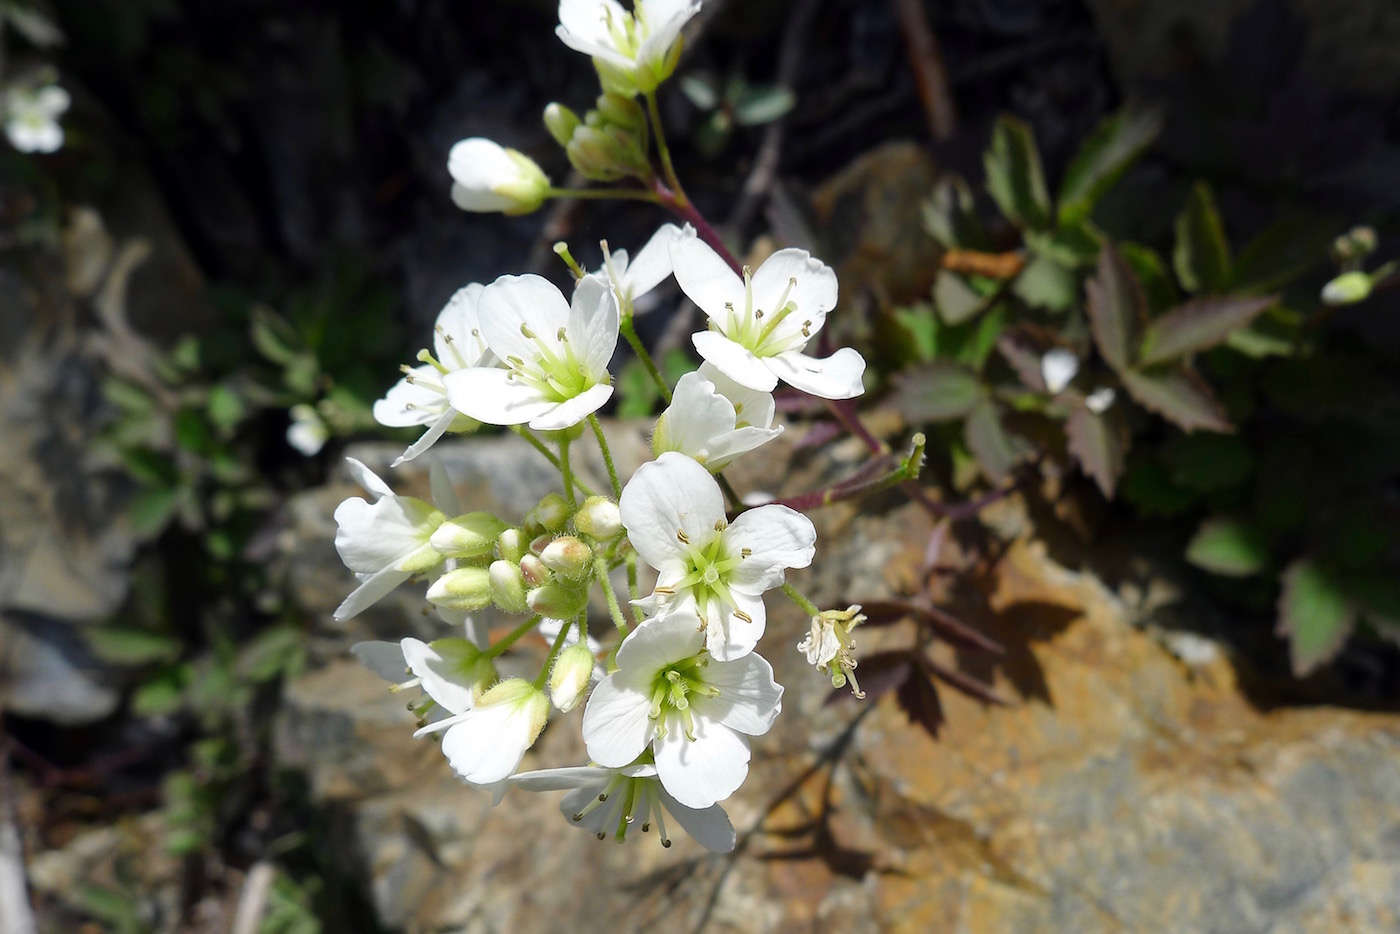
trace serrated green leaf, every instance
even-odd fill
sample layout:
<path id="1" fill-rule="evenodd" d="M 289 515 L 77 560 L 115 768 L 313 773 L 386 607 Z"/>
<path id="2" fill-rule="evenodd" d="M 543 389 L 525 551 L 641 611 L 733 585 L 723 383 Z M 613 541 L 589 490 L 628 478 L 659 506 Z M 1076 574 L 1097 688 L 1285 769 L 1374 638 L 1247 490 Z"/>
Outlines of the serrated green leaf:
<path id="1" fill-rule="evenodd" d="M 1189 562 L 1212 573 L 1229 577 L 1250 577 L 1266 569 L 1270 560 L 1270 547 L 1267 535 L 1257 527 L 1241 519 L 1218 517 L 1203 522 L 1187 546 L 1185 556 Z"/>
<path id="2" fill-rule="evenodd" d="M 1189 292 L 1218 292 L 1228 287 L 1232 277 L 1232 267 L 1229 246 L 1210 186 L 1204 182 L 1199 182 L 1193 187 L 1183 210 L 1176 220 L 1176 242 L 1173 254 L 1174 267 L 1182 286 Z"/>
<path id="3" fill-rule="evenodd" d="M 970 322 L 955 328 L 945 328 L 941 336 L 941 353 L 951 356 L 954 360 L 980 372 L 994 349 L 997 339 L 1005 327 L 1008 310 L 1007 303 L 999 302 Z"/>
<path id="4" fill-rule="evenodd" d="M 989 148 L 984 157 L 987 190 L 1007 218 L 1020 227 L 1043 229 L 1049 226 L 1051 208 L 1039 154 L 1032 130 L 1027 124 L 1013 117 L 1003 116 L 997 121 Z"/>
<path id="5" fill-rule="evenodd" d="M 1288 638 L 1294 671 L 1301 678 L 1337 653 L 1354 627 L 1356 609 L 1343 587 L 1330 571 L 1308 559 L 1298 559 L 1286 569 L 1282 578 L 1283 587 L 1278 606 L 1279 620 L 1277 634 Z"/>
<path id="6" fill-rule="evenodd" d="M 1079 280 L 1075 272 L 1042 255 L 1035 255 L 1025 265 L 1012 284 L 1012 292 L 1029 306 L 1047 309 L 1056 312 L 1063 312 L 1074 306 L 1078 298 Z"/>
<path id="7" fill-rule="evenodd" d="M 1187 432 L 1199 430 L 1230 432 L 1233 428 L 1210 388 L 1194 371 L 1182 367 L 1174 369 L 1149 371 L 1127 370 L 1120 373 L 1124 386 L 1135 400 L 1145 408 L 1171 422 Z"/>
<path id="8" fill-rule="evenodd" d="M 1249 325 L 1262 313 L 1277 302 L 1277 296 L 1247 297 L 1224 296 L 1198 299 L 1176 308 L 1150 323 L 1143 338 L 1139 354 L 1139 365 L 1147 366 L 1166 362 L 1223 344 L 1236 331 Z"/>
<path id="9" fill-rule="evenodd" d="M 1048 232 L 1029 230 L 1024 235 L 1025 244 L 1036 255 L 1046 257 L 1068 268 L 1091 267 L 1099 256 L 1104 239 L 1099 233 L 1085 224 L 1076 224 Z"/>
<path id="10" fill-rule="evenodd" d="M 1139 343 L 1139 335 L 1145 321 L 1145 299 L 1139 281 L 1111 244 L 1104 242 L 1097 273 L 1089 279 L 1086 288 L 1086 308 L 1095 345 L 1107 363 L 1116 370 L 1123 370 L 1131 364 L 1133 351 Z"/>
<path id="11" fill-rule="evenodd" d="M 975 372 L 950 361 L 934 361 L 898 375 L 895 379 L 896 388 L 893 397 L 893 405 L 912 423 L 952 421 L 966 417 L 985 395 L 980 377 Z"/>
<path id="12" fill-rule="evenodd" d="M 181 652 L 181 644 L 179 640 L 169 635 L 129 627 L 111 626 L 89 628 L 86 634 L 94 653 L 106 661 L 120 665 L 138 665 L 158 661 L 171 661 Z"/>
<path id="13" fill-rule="evenodd" d="M 1093 479 L 1107 499 L 1113 499 L 1118 481 L 1122 474 L 1129 443 L 1127 427 L 1123 419 L 1121 406 L 1114 406 L 1102 413 L 1096 413 L 1083 406 L 1077 406 L 1070 411 L 1065 423 L 1065 429 L 1069 453 L 1077 460 L 1085 474 Z"/>
<path id="14" fill-rule="evenodd" d="M 1061 184 L 1058 213 L 1060 225 L 1074 223 L 1087 217 L 1102 194 L 1118 181 L 1126 170 L 1154 140 L 1161 130 L 1161 116 L 1155 111 L 1124 110 L 1105 119 L 1085 142 L 1069 167 Z"/>
<path id="15" fill-rule="evenodd" d="M 973 406 L 964 424 L 964 436 L 968 449 L 972 452 L 984 474 L 993 482 L 999 484 L 1006 480 L 1015 464 L 1017 451 L 1002 423 L 998 409 L 994 402 L 984 397 Z"/>
<path id="16" fill-rule="evenodd" d="M 905 333 L 913 351 L 913 357 L 920 360 L 931 360 L 937 355 L 940 326 L 936 313 L 930 304 L 919 304 L 906 308 L 896 308 L 893 314 L 896 323 Z"/>
<path id="17" fill-rule="evenodd" d="M 935 281 L 933 296 L 938 313 L 944 323 L 955 326 L 969 321 L 987 306 L 987 299 L 976 291 L 960 276 L 947 270 L 941 270 Z"/>

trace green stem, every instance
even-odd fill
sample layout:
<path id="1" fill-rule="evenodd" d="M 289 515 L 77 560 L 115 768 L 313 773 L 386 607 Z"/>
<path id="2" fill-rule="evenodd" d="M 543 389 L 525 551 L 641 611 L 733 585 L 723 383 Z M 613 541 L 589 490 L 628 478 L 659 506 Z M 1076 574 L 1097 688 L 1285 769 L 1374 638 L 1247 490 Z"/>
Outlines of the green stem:
<path id="1" fill-rule="evenodd" d="M 652 191 L 640 188 L 604 189 L 557 189 L 551 188 L 547 196 L 557 198 L 569 198 L 585 200 L 605 200 L 609 199 L 636 200 L 654 203 L 659 203 L 658 196 Z"/>
<path id="2" fill-rule="evenodd" d="M 625 559 L 627 571 L 628 586 L 630 599 L 635 601 L 640 598 L 638 581 L 637 556 L 635 552 L 629 551 Z"/>
<path id="3" fill-rule="evenodd" d="M 886 473 L 868 479 L 859 477 L 835 484 L 826 488 L 778 501 L 783 505 L 798 511 L 804 511 L 838 502 L 865 497 L 917 479 L 922 468 L 926 439 L 922 433 L 915 433 L 910 453 L 893 468 Z M 868 463 L 872 465 L 878 463 L 878 458 Z"/>
<path id="4" fill-rule="evenodd" d="M 517 627 L 504 637 L 484 651 L 482 655 L 487 658 L 495 658 L 502 654 L 513 644 L 536 627 L 544 618 L 540 615 L 536 615 Z"/>
<path id="5" fill-rule="evenodd" d="M 815 616 L 819 615 L 821 611 L 817 606 L 794 587 L 790 583 L 784 582 L 782 589 L 783 593 L 791 600 L 800 607 L 810 616 Z"/>
<path id="6" fill-rule="evenodd" d="M 564 489 L 564 495 L 572 508 L 576 502 L 574 491 L 574 479 L 569 457 L 570 442 L 566 436 L 560 443 L 559 463 Z"/>
<path id="7" fill-rule="evenodd" d="M 713 475 L 729 502 L 731 509 L 737 512 L 743 511 L 745 508 L 742 500 L 722 472 L 718 472 Z"/>
<path id="8" fill-rule="evenodd" d="M 659 369 L 637 334 L 630 316 L 620 320 L 620 332 L 631 347 L 653 380 L 665 402 L 669 404 L 672 398 L 671 391 Z"/>
<path id="9" fill-rule="evenodd" d="M 683 205 L 688 204 L 688 200 L 679 182 L 666 141 L 658 106 L 655 91 L 646 93 L 648 110 L 657 147 L 662 163 L 663 173 L 668 185 L 673 191 L 678 202 Z"/>
<path id="10" fill-rule="evenodd" d="M 600 554 L 594 558 L 594 575 L 603 590 L 615 626 L 624 637 L 628 634 L 630 628 L 624 616 L 614 589 L 609 578 L 607 565 Z"/>
<path id="11" fill-rule="evenodd" d="M 621 486 L 609 445 L 596 414 L 590 412 L 588 420 L 596 438 L 608 473 L 613 492 L 614 499 L 620 499 L 621 493 Z"/>
<path id="12" fill-rule="evenodd" d="M 527 441 L 561 473 L 563 469 L 559 458 L 524 425 L 509 426 L 512 431 Z M 587 496 L 595 495 L 595 491 L 579 478 L 575 477 L 574 481 L 577 487 Z"/>
<path id="13" fill-rule="evenodd" d="M 549 654 L 545 660 L 533 684 L 536 689 L 542 689 L 549 678 L 553 661 L 558 655 L 572 626 L 574 625 L 573 621 L 563 621 L 559 632 L 554 641 Z"/>

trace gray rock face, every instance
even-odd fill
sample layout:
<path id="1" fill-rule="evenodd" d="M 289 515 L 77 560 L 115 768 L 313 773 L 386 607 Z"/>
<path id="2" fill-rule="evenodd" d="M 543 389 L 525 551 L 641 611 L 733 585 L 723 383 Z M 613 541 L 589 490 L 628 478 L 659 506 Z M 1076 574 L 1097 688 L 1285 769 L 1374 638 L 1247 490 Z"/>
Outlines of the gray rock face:
<path id="1" fill-rule="evenodd" d="M 856 701 L 825 704 L 831 688 L 794 650 L 807 624 L 786 600 L 769 598 L 770 629 L 761 648 L 788 691 L 774 732 L 755 741 L 750 779 L 725 805 L 741 837 L 736 854 L 714 857 L 680 836 L 669 851 L 639 833 L 624 846 L 599 842 L 562 819 L 555 795 L 510 791 L 500 806 L 456 780 L 431 739 L 415 740 L 403 697 L 331 646 L 346 634 L 326 635 L 327 665 L 288 685 L 275 745 L 281 764 L 307 773 L 315 798 L 345 816 L 344 865 L 363 876 L 383 924 L 407 931 L 497 932 L 691 930 L 721 931 L 1198 932 L 1370 932 L 1396 929 L 1400 915 L 1400 717 L 1325 708 L 1261 712 L 1245 698 L 1225 650 L 1193 651 L 1186 661 L 1130 619 L 1129 604 L 1088 572 L 1072 572 L 1047 557 L 1019 503 L 1005 502 L 987 518 L 1014 539 L 985 584 L 988 633 L 1016 648 L 991 673 L 1009 707 L 989 708 L 945 688 L 939 691 L 946 721 L 937 742 L 909 724 L 890 696 L 878 701 L 842 745 L 842 732 L 862 710 Z M 917 569 L 931 527 L 910 505 L 885 513 L 842 505 L 818 512 L 818 563 L 792 580 L 826 605 L 889 596 Z M 472 509 L 506 498 L 526 505 L 543 489 L 524 491 L 529 451 L 509 437 L 450 443 L 443 450 Z M 860 457 L 840 443 L 829 454 L 772 450 L 765 476 L 733 472 L 739 490 L 782 484 L 783 493 L 812 487 Z M 521 767 L 536 768 L 584 762 L 577 711 L 552 722 Z M 856 634 L 863 653 L 906 644 L 909 633 L 897 626 Z M 296 507 L 325 521 L 346 487 L 310 494 Z M 309 568 L 325 556 L 313 548 L 297 551 L 292 572 L 330 580 L 335 568 Z M 415 611 L 412 621 L 382 619 L 385 634 L 427 624 Z M 526 641 L 518 653 L 527 672 L 545 648 Z M 390 481 L 403 489 L 423 482 L 402 469 Z M 320 605 L 340 600 L 349 576 Z M 954 667 L 960 660 L 939 649 L 935 659 Z M 380 451 L 356 450 L 371 465 Z"/>

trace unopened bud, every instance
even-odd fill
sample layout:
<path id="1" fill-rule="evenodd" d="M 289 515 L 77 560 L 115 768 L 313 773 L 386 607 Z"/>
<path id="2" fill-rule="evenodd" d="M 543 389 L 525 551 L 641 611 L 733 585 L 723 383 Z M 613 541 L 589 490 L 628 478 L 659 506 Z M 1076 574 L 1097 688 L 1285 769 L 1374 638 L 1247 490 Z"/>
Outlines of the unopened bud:
<path id="1" fill-rule="evenodd" d="M 526 518 L 527 524 L 536 527 L 552 532 L 557 532 L 563 529 L 571 514 L 572 510 L 571 506 L 559 493 L 550 493 L 545 497 L 528 513 Z"/>
<path id="2" fill-rule="evenodd" d="M 553 703 L 562 712 L 568 712 L 577 706 L 587 691 L 597 661 L 586 645 L 576 644 L 562 650 L 555 661 L 550 680 L 550 692 Z"/>
<path id="3" fill-rule="evenodd" d="M 1332 251 L 1333 258 L 1340 263 L 1351 263 L 1363 260 L 1374 252 L 1377 246 L 1377 238 L 1375 230 L 1368 226 L 1358 226 L 1334 240 Z"/>
<path id="4" fill-rule="evenodd" d="M 607 134 L 589 126 L 581 125 L 575 131 L 565 150 L 572 166 L 588 179 L 596 181 L 615 181 L 624 177 L 628 174 L 620 161 L 615 142 Z"/>
<path id="5" fill-rule="evenodd" d="M 549 571 L 537 555 L 527 554 L 519 561 L 519 566 L 527 585 L 532 587 L 544 584 L 550 577 Z"/>
<path id="6" fill-rule="evenodd" d="M 622 530 L 619 506 L 603 496 L 592 496 L 584 502 L 574 517 L 575 528 L 580 532 L 598 541 L 609 541 L 617 536 Z"/>
<path id="7" fill-rule="evenodd" d="M 592 550 L 579 539 L 571 536 L 561 536 L 548 544 L 541 553 L 540 557 L 545 566 L 559 574 L 572 579 L 578 579 L 587 576 L 592 564 Z"/>
<path id="8" fill-rule="evenodd" d="M 544 123 L 551 136 L 562 146 L 567 147 L 575 130 L 581 123 L 580 119 L 574 111 L 554 101 L 545 108 L 543 116 Z"/>
<path id="9" fill-rule="evenodd" d="M 646 114 L 633 97 L 614 93 L 604 93 L 597 98 L 596 105 L 598 112 L 606 123 L 612 124 L 635 131 L 646 127 Z"/>
<path id="10" fill-rule="evenodd" d="M 435 605 L 468 612 L 483 609 L 493 603 L 488 569 L 479 567 L 465 567 L 448 572 L 437 579 L 429 588 L 426 598 Z"/>
<path id="11" fill-rule="evenodd" d="M 525 613 L 528 608 L 526 597 L 527 588 L 524 576 L 518 564 L 507 560 L 497 560 L 491 564 L 488 571 L 492 601 L 503 610 L 510 613 Z"/>
<path id="12" fill-rule="evenodd" d="M 533 589 L 527 594 L 527 603 L 531 610 L 544 616 L 557 619 L 570 619 L 576 616 L 587 607 L 587 591 L 581 588 L 567 585 L 559 582 L 552 582 Z"/>
<path id="13" fill-rule="evenodd" d="M 1321 293 L 1322 302 L 1330 306 L 1341 306 L 1361 302 L 1370 296 L 1373 286 L 1372 276 L 1359 270 L 1342 274 L 1326 284 Z"/>
<path id="14" fill-rule="evenodd" d="M 430 539 L 432 547 L 446 556 L 462 558 L 479 557 L 489 554 L 494 550 L 498 536 L 506 529 L 505 524 L 489 512 L 472 512 L 444 521 L 434 532 Z"/>
<path id="15" fill-rule="evenodd" d="M 523 533 L 517 528 L 508 528 L 499 535 L 496 543 L 498 555 L 502 560 L 518 563 L 526 552 Z"/>

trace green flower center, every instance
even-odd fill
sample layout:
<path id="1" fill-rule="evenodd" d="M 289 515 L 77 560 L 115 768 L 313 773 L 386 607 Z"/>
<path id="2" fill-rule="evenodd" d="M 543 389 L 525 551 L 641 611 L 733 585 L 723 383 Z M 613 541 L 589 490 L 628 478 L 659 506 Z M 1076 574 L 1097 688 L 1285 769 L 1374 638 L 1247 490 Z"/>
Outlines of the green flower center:
<path id="1" fill-rule="evenodd" d="M 720 693 L 718 689 L 707 683 L 704 677 L 704 669 L 708 663 L 708 657 L 695 657 L 669 665 L 658 671 L 653 681 L 649 717 L 657 723 L 659 735 L 664 736 L 668 728 L 668 722 L 679 718 L 688 739 L 695 740 L 691 700 L 692 695 L 703 697 L 717 697 Z"/>
<path id="2" fill-rule="evenodd" d="M 565 328 L 561 327 L 556 334 L 557 346 L 552 346 L 522 323 L 520 327 L 521 333 L 535 344 L 536 350 L 529 361 L 515 355 L 508 356 L 505 361 L 510 370 L 510 378 L 521 380 L 534 389 L 544 398 L 553 402 L 563 402 L 576 397 L 602 381 L 575 354 Z"/>
<path id="3" fill-rule="evenodd" d="M 767 311 L 754 307 L 751 269 L 745 265 L 743 270 L 745 289 L 745 304 L 742 312 L 731 303 L 725 303 L 727 314 L 725 324 L 719 328 L 723 335 L 744 347 L 760 358 L 772 356 L 800 348 L 811 335 L 812 320 L 803 320 L 799 337 L 791 333 L 777 334 L 778 326 L 798 311 L 797 304 L 788 299 L 797 283 L 796 277 L 790 279 L 774 310 Z"/>

